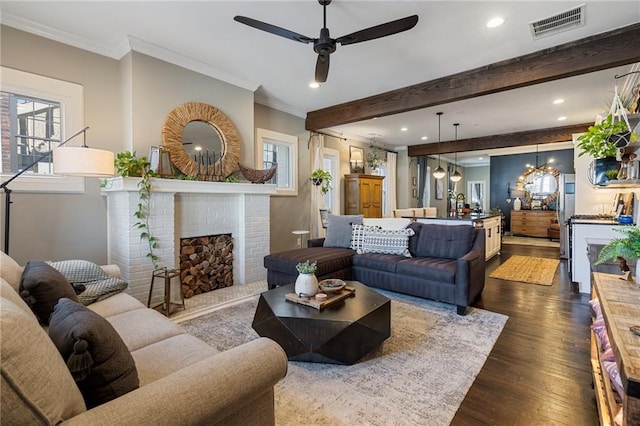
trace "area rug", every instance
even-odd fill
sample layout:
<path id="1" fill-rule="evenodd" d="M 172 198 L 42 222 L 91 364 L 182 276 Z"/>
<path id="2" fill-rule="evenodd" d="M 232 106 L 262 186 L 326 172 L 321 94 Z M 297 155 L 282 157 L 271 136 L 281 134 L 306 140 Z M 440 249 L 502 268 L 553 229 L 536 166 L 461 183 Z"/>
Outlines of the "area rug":
<path id="1" fill-rule="evenodd" d="M 545 258 L 528 256 L 513 255 L 509 259 L 490 274 L 488 278 L 494 278 L 512 281 L 524 282 L 524 283 L 544 285 L 548 286 L 552 285 L 555 272 L 560 262 L 558 259 Z"/>
<path id="2" fill-rule="evenodd" d="M 276 425 L 449 425 L 506 323 L 507 316 L 474 308 L 464 316 L 457 315 L 455 306 L 380 291 L 392 299 L 391 336 L 379 347 L 352 366 L 295 362 L 290 361 L 287 375 L 275 388 Z M 222 351 L 259 337 L 251 327 L 257 298 L 181 323 L 189 332 Z"/>
<path id="3" fill-rule="evenodd" d="M 525 245 L 543 247 L 548 247 L 559 248 L 560 246 L 559 241 L 551 241 L 546 238 L 522 237 L 508 235 L 502 237 L 502 244 Z"/>

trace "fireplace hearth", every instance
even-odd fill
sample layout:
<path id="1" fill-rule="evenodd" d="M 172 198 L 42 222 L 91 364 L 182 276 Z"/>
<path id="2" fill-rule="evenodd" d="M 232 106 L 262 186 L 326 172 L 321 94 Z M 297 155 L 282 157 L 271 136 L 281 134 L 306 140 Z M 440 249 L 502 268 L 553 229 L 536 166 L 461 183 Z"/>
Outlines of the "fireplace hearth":
<path id="1" fill-rule="evenodd" d="M 226 287 L 233 286 L 233 239 L 231 233 L 214 235 L 185 238 L 180 238 L 180 269 L 181 289 L 184 297 L 189 298 L 195 295 Z"/>

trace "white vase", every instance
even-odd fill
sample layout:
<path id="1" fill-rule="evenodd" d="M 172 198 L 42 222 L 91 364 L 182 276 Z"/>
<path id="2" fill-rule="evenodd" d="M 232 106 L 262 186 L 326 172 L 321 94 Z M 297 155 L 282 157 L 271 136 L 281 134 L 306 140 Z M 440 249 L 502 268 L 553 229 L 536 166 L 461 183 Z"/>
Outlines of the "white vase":
<path id="1" fill-rule="evenodd" d="M 378 169 L 372 169 L 370 173 L 372 175 L 379 175 L 379 173 Z"/>
<path id="2" fill-rule="evenodd" d="M 317 293 L 319 288 L 318 283 L 317 277 L 313 274 L 302 274 L 302 273 L 298 275 L 295 284 L 295 293 L 298 295 L 313 296 Z"/>
<path id="3" fill-rule="evenodd" d="M 514 199 L 513 209 L 516 210 L 521 210 L 522 204 L 522 203 L 519 197 L 516 197 L 515 201 Z"/>

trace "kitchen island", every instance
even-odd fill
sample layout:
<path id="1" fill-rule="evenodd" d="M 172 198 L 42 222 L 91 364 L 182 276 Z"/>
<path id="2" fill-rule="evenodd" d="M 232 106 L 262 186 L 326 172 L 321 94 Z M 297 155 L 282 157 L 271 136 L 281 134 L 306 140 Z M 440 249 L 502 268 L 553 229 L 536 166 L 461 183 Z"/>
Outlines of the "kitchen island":
<path id="1" fill-rule="evenodd" d="M 485 260 L 489 260 L 494 256 L 500 253 L 501 247 L 501 237 L 502 233 L 501 224 L 501 214 L 472 214 L 457 214 L 453 216 L 423 217 L 415 217 L 416 222 L 447 225 L 451 226 L 460 225 L 470 225 L 485 229 L 485 236 L 486 246 Z"/>

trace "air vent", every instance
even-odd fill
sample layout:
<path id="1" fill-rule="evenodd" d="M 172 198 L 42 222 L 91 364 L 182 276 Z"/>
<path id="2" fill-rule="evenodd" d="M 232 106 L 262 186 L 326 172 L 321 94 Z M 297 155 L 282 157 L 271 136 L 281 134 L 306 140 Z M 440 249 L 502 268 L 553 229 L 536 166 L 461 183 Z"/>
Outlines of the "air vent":
<path id="1" fill-rule="evenodd" d="M 535 21 L 529 23 L 531 33 L 534 40 L 582 26 L 585 24 L 585 3 L 575 8 L 562 12 L 550 17 Z"/>

